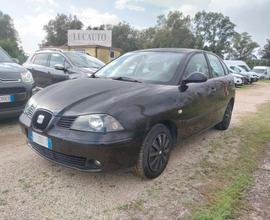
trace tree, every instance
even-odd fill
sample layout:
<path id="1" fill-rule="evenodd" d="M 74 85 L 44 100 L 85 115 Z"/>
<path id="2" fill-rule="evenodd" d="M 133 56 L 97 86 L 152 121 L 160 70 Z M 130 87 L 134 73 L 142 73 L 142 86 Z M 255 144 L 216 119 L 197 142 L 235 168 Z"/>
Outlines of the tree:
<path id="1" fill-rule="evenodd" d="M 87 30 L 105 30 L 106 26 L 107 25 L 103 24 L 99 26 L 93 26 L 95 27 L 89 26 L 85 29 Z"/>
<path id="2" fill-rule="evenodd" d="M 138 32 L 127 23 L 123 22 L 120 22 L 119 24 L 112 27 L 112 46 L 123 50 L 123 52 L 127 52 L 135 50 L 139 49 L 138 48 Z"/>
<path id="3" fill-rule="evenodd" d="M 230 21 L 229 17 L 225 16 L 221 13 L 207 12 L 204 11 L 196 13 L 194 20 L 194 26 L 196 39 L 196 43 L 203 49 L 211 51 L 221 56 L 228 52 L 230 47 L 230 41 L 233 37 L 235 33 L 235 24 Z"/>
<path id="4" fill-rule="evenodd" d="M 270 39 L 267 39 L 267 43 L 266 44 L 261 52 L 261 53 L 263 57 L 264 58 L 268 60 L 270 65 Z"/>
<path id="5" fill-rule="evenodd" d="M 70 29 L 78 29 L 78 30 L 82 29 L 83 25 L 83 23 L 75 16 L 70 15 L 68 16 L 64 14 L 57 14 L 57 16 L 53 19 L 48 22 L 48 24 L 43 27 L 46 32 L 46 36 L 44 41 L 43 41 L 41 46 L 61 46 L 65 44 L 67 44 L 67 31 Z"/>
<path id="6" fill-rule="evenodd" d="M 231 50 L 229 51 L 229 55 L 230 59 L 243 60 L 248 61 L 246 60 L 251 59 L 253 58 L 253 54 L 252 54 L 255 48 L 259 47 L 259 45 L 255 42 L 252 39 L 250 35 L 246 32 L 240 34 L 236 32 L 232 39 L 231 44 Z"/>
<path id="7" fill-rule="evenodd" d="M 153 43 L 157 32 L 157 28 L 155 27 L 149 27 L 149 28 L 142 30 L 139 32 L 138 41 L 138 47 L 142 49 L 151 48 L 153 47 Z"/>
<path id="8" fill-rule="evenodd" d="M 19 45 L 19 40 L 17 31 L 15 30 L 12 18 L 8 15 L 3 13 L 0 11 L 0 46 L 9 53 L 10 56 L 16 58 L 20 61 L 20 63 L 24 62 L 26 60 L 26 56 L 23 50 Z"/>
<path id="9" fill-rule="evenodd" d="M 9 15 L 5 14 L 4 13 L 0 11 L 0 39 L 11 39 L 17 41 L 17 36 L 18 36 L 17 32 L 14 27 L 13 21 Z"/>
<path id="10" fill-rule="evenodd" d="M 170 11 L 167 16 L 162 15 L 158 17 L 157 24 L 157 29 L 153 42 L 153 47 L 170 47 L 189 48 L 193 48 L 194 46 L 194 36 L 191 30 L 191 20 L 189 16 L 184 16 L 181 12 L 177 11 Z"/>

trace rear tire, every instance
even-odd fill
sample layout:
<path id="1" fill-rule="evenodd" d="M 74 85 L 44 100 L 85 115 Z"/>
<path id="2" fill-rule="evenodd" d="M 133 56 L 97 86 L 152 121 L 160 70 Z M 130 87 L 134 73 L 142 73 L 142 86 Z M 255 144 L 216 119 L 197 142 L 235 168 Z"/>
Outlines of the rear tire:
<path id="1" fill-rule="evenodd" d="M 149 131 L 145 139 L 141 148 L 135 169 L 136 174 L 141 177 L 147 179 L 152 179 L 158 177 L 165 169 L 167 165 L 170 155 L 171 150 L 173 145 L 173 141 L 172 136 L 169 130 L 165 125 L 161 124 L 157 124 Z"/>
<path id="2" fill-rule="evenodd" d="M 230 124 L 231 120 L 232 113 L 233 107 L 233 102 L 230 102 L 227 107 L 224 114 L 223 119 L 222 121 L 215 126 L 216 129 L 221 130 L 227 130 Z"/>

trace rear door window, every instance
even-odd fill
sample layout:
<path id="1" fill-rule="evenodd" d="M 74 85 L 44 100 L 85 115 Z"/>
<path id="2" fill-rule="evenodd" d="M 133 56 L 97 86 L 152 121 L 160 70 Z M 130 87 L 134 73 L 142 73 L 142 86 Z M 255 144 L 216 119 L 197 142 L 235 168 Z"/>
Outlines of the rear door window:
<path id="1" fill-rule="evenodd" d="M 225 72 L 222 65 L 220 61 L 216 56 L 211 54 L 207 54 L 209 61 L 212 71 L 212 73 L 214 77 L 218 77 L 225 76 Z"/>
<path id="2" fill-rule="evenodd" d="M 34 64 L 44 66 L 48 66 L 48 60 L 49 54 L 45 53 L 39 53 L 41 54 L 36 54 L 33 62 Z"/>

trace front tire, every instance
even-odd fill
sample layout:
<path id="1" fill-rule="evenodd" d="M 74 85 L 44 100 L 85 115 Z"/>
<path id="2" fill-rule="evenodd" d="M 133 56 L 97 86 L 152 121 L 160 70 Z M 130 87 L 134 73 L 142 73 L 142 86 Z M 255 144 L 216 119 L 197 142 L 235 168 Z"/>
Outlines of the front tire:
<path id="1" fill-rule="evenodd" d="M 140 151 L 136 166 L 135 167 L 136 174 L 143 178 L 152 179 L 157 177 L 163 172 L 167 165 L 173 144 L 172 136 L 169 130 L 165 125 L 161 124 L 157 124 L 149 131 L 144 141 Z"/>
<path id="2" fill-rule="evenodd" d="M 223 119 L 222 121 L 215 126 L 216 129 L 221 130 L 227 130 L 230 124 L 231 120 L 232 113 L 233 109 L 233 102 L 230 102 L 227 107 L 224 114 Z"/>

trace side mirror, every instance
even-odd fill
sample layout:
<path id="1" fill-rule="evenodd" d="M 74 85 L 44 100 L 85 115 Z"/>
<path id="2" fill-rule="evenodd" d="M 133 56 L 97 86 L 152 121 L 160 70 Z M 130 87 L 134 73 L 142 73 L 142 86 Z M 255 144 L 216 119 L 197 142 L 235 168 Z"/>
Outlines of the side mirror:
<path id="1" fill-rule="evenodd" d="M 185 91 L 188 87 L 187 84 L 192 83 L 200 83 L 205 82 L 209 79 L 207 77 L 204 73 L 198 72 L 193 72 L 195 73 L 191 73 L 187 78 L 183 80 L 180 87 L 181 87 L 181 91 Z"/>
<path id="2" fill-rule="evenodd" d="M 65 65 L 60 64 L 56 64 L 55 66 L 54 64 L 54 68 L 57 70 L 60 70 L 65 72 L 66 71 L 68 70 L 63 66 Z"/>
<path id="3" fill-rule="evenodd" d="M 12 61 L 18 64 L 19 62 L 20 61 L 16 58 L 12 58 Z"/>

